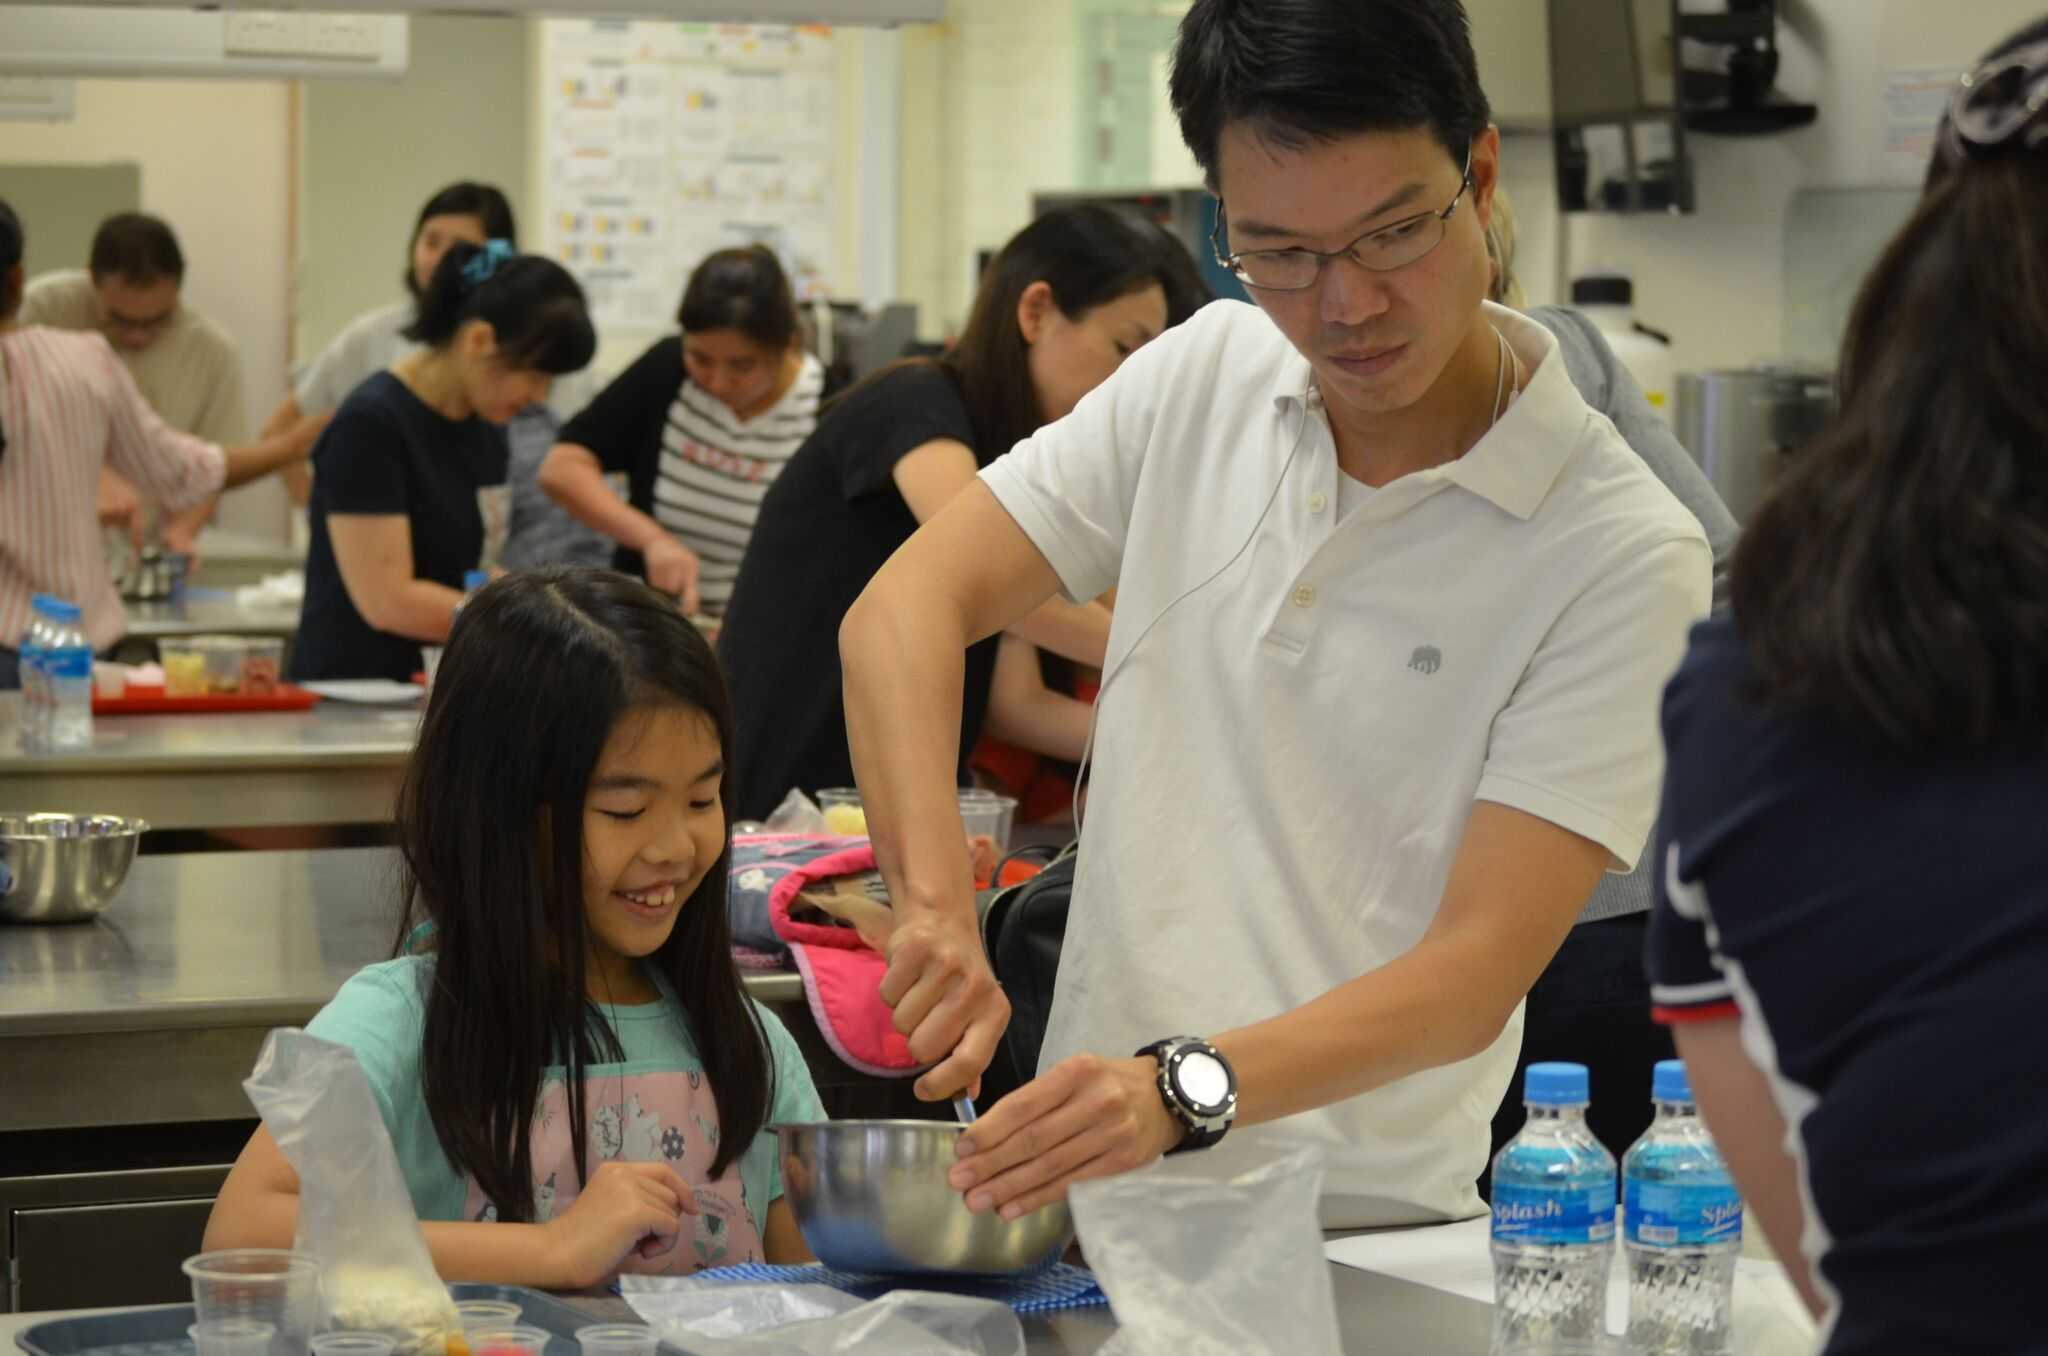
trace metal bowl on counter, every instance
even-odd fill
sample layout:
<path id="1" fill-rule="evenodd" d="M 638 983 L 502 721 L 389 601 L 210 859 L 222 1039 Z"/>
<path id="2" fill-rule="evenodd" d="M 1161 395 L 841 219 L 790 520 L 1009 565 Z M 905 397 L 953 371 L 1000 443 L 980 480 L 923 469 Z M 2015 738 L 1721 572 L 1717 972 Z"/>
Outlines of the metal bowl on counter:
<path id="1" fill-rule="evenodd" d="M 1068 1206 L 1056 1204 L 1009 1223 L 996 1214 L 973 1214 L 947 1180 L 963 1124 L 906 1120 L 845 1120 L 770 1126 L 778 1136 L 785 1189 L 804 1238 L 819 1260 L 836 1269 L 873 1273 L 997 1277 L 1027 1274 L 1055 1262 L 1075 1235 Z"/>
<path id="2" fill-rule="evenodd" d="M 78 922 L 98 916 L 116 896 L 135 858 L 141 835 L 149 829 L 145 821 L 109 816 L 78 816 L 59 814 L 0 814 L 0 920 L 34 923 Z"/>

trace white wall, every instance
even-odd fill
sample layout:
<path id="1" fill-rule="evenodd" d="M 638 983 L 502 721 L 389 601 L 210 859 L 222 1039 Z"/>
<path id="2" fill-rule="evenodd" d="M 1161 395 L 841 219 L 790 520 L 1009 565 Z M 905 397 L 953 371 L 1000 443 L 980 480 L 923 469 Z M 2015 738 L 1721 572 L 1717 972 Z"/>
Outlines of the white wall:
<path id="1" fill-rule="evenodd" d="M 1572 270 L 1611 265 L 1629 270 L 1636 280 L 1638 312 L 1647 323 L 1672 331 L 1681 369 L 1741 364 L 1780 354 L 1784 319 L 1784 242 L 1787 204 L 1797 189 L 1894 186 L 1899 179 L 1884 157 L 1884 79 L 1893 70 L 1969 67 L 1988 47 L 2043 13 L 2043 0 L 1976 0 L 1946 4 L 1928 0 L 1802 0 L 1789 6 L 1780 88 L 1821 107 L 1815 126 L 1764 138 L 1693 138 L 1700 211 L 1682 218 L 1632 218 L 1577 215 L 1560 222 L 1554 207 L 1547 139 L 1512 137 L 1507 174 L 1522 229 L 1519 270 L 1533 303 L 1556 299 L 1556 247 L 1562 241 Z"/>
<path id="2" fill-rule="evenodd" d="M 928 339 L 957 331 L 972 301 L 976 252 L 998 249 L 1031 219 L 1032 194 L 1074 188 L 1074 83 L 1076 62 L 1072 0 L 949 0 L 945 23 L 904 29 L 904 136 L 898 289 L 920 305 L 920 331 Z"/>
<path id="3" fill-rule="evenodd" d="M 251 434 L 283 387 L 290 322 L 288 303 L 290 124 L 290 87 L 280 82 L 78 81 L 75 120 L 59 124 L 0 123 L 0 162 L 84 165 L 128 160 L 141 165 L 141 207 L 173 225 L 187 259 L 184 300 L 227 330 L 241 344 Z M 222 525 L 277 538 L 286 530 L 286 498 L 274 477 L 228 494 L 221 510 Z M 90 241 L 76 242 L 76 266 L 83 267 Z"/>

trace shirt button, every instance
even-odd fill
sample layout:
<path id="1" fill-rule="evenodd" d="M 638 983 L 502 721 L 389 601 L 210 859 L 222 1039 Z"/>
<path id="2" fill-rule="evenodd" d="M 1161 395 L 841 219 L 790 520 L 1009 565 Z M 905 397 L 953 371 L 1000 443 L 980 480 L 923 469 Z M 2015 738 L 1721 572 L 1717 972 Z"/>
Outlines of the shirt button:
<path id="1" fill-rule="evenodd" d="M 1315 601 L 1316 591 L 1312 585 L 1302 584 L 1294 591 L 1292 599 L 1295 606 L 1305 609 L 1311 607 Z"/>
<path id="2" fill-rule="evenodd" d="M 1327 506 L 1328 501 L 1325 494 L 1319 491 L 1311 494 L 1308 501 L 1308 506 L 1311 513 L 1321 513 Z"/>

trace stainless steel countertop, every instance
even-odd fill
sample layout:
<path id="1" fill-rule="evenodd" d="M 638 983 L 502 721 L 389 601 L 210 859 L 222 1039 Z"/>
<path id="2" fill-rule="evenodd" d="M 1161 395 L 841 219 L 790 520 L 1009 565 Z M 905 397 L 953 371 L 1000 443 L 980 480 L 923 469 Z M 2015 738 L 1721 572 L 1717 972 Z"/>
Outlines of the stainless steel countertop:
<path id="1" fill-rule="evenodd" d="M 1353 1356 L 1378 1356 L 1382 1353 L 1427 1353 L 1431 1356 L 1483 1356 L 1489 1349 L 1492 1315 L 1490 1305 L 1387 1276 L 1331 1264 L 1331 1270 L 1342 1348 Z M 1093 1356 L 1116 1331 L 1116 1321 L 1106 1308 L 1022 1319 L 1029 1356 Z M 91 1311 L 0 1314 L 0 1349 L 9 1348 L 18 1333 L 36 1324 L 108 1311 Z M 569 1302 L 590 1312 L 594 1321 L 626 1321 L 634 1317 L 623 1300 L 611 1297 L 563 1296 Z"/>
<path id="2" fill-rule="evenodd" d="M 0 1040 L 27 1036 L 299 1024 L 308 1019 L 360 967 L 389 957 L 395 937 L 397 853 L 388 847 L 297 852 L 231 852 L 139 857 L 121 893 L 100 918 L 90 923 L 52 926 L 0 925 Z M 794 973 L 746 976 L 749 992 L 765 1003 L 801 1000 L 801 981 Z"/>
<path id="3" fill-rule="evenodd" d="M 260 637 L 288 638 L 295 636 L 301 612 L 297 606 L 244 606 L 236 602 L 231 592 L 193 589 L 184 601 L 125 602 L 126 639 L 152 640 L 208 634 Z"/>
<path id="4" fill-rule="evenodd" d="M 348 766 L 355 765 L 402 766 L 415 741 L 420 708 L 369 706 L 326 701 L 307 711 L 192 715 L 106 716 L 95 720 L 93 747 L 76 752 L 24 755 L 14 741 L 0 748 L 0 778 L 99 775 L 116 772 Z M 19 693 L 0 695 L 13 709 L 0 712 L 0 729 L 19 726 Z"/>

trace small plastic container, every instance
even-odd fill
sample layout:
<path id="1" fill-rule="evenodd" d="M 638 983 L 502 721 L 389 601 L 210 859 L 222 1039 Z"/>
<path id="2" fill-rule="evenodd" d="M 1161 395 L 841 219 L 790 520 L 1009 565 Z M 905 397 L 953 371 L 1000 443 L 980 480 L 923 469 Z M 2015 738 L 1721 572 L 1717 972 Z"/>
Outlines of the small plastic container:
<path id="1" fill-rule="evenodd" d="M 166 641 L 159 645 L 160 660 L 165 676 L 164 688 L 166 696 L 174 698 L 206 696 L 208 691 L 207 658 L 190 640 L 176 642 Z"/>
<path id="2" fill-rule="evenodd" d="M 240 671 L 242 693 L 253 695 L 275 695 L 282 680 L 285 642 L 278 638 L 254 638 L 245 642 Z"/>
<path id="3" fill-rule="evenodd" d="M 243 662 L 248 650 L 248 643 L 241 638 L 226 636 L 203 636 L 194 638 L 189 644 L 205 658 L 207 690 L 209 694 L 230 695 L 241 692 Z"/>
<path id="4" fill-rule="evenodd" d="M 109 700 L 120 700 L 125 696 L 127 684 L 127 665 L 107 662 L 96 662 L 94 666 L 94 692 L 96 697 Z"/>
<path id="5" fill-rule="evenodd" d="M 268 1356 L 276 1333 L 275 1325 L 255 1320 L 231 1318 L 203 1321 L 189 1326 L 187 1331 L 199 1356 Z"/>
<path id="6" fill-rule="evenodd" d="M 390 1356 L 397 1344 L 393 1338 L 382 1333 L 356 1330 L 337 1330 L 313 1335 L 310 1343 L 312 1356 Z"/>
<path id="7" fill-rule="evenodd" d="M 983 790 L 960 790 L 958 802 L 977 881 L 991 881 L 997 865 L 1008 849 L 1018 803 L 1014 798 Z"/>
<path id="8" fill-rule="evenodd" d="M 493 1325 L 464 1330 L 463 1337 L 469 1348 L 470 1356 L 541 1356 L 550 1341 L 550 1332 L 540 1328 L 522 1325 L 502 1326 Z"/>
<path id="9" fill-rule="evenodd" d="M 590 1326 L 578 1329 L 575 1336 L 584 1356 L 653 1356 L 658 1342 L 658 1335 L 653 1327 L 643 1324 L 616 1323 Z"/>
<path id="10" fill-rule="evenodd" d="M 455 1307 L 461 1328 L 465 1333 L 480 1329 L 501 1329 L 517 1327 L 523 1311 L 519 1304 L 509 1301 L 487 1300 L 472 1300 L 457 1303 Z"/>
<path id="11" fill-rule="evenodd" d="M 825 788 L 817 793 L 816 800 L 823 814 L 827 831 L 835 835 L 860 836 L 868 832 L 861 794 L 856 788 Z"/>
<path id="12" fill-rule="evenodd" d="M 308 1350 L 321 1310 L 318 1263 L 311 1256 L 282 1249 L 232 1249 L 199 1254 L 182 1265 L 191 1282 L 196 1318 L 200 1324 L 229 1319 L 250 1320 L 271 1325 L 275 1330 L 268 1349 L 276 1356 L 298 1356 Z"/>

